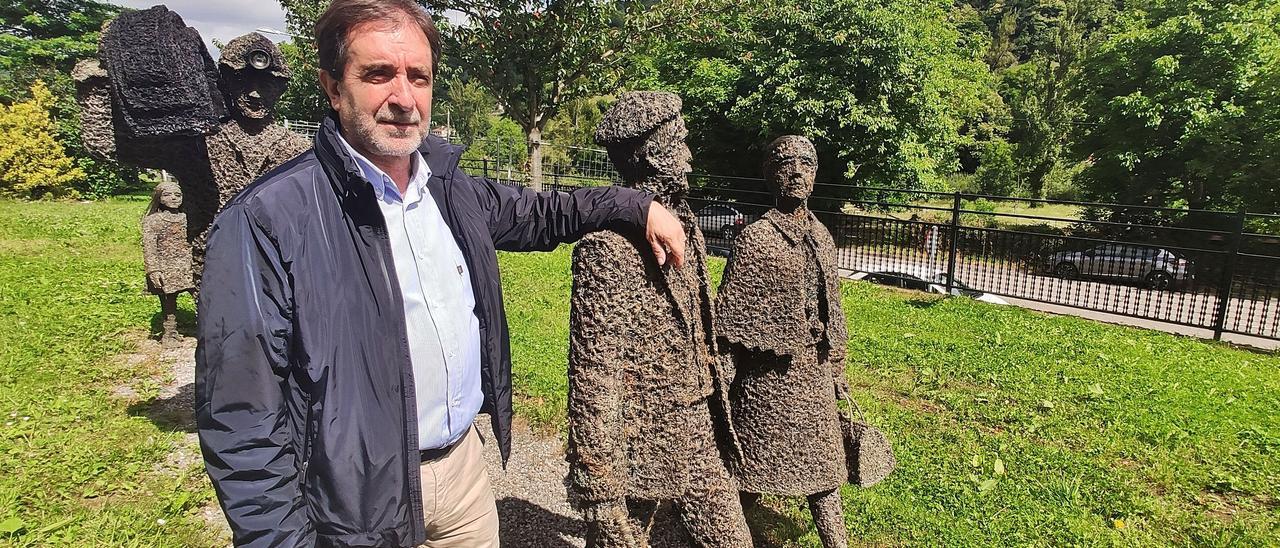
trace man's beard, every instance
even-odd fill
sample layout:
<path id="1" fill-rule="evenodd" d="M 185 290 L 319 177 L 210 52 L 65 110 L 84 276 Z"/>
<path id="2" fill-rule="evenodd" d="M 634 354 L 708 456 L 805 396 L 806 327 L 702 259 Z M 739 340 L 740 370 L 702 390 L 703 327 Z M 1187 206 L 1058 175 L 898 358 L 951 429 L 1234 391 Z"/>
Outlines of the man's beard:
<path id="1" fill-rule="evenodd" d="M 394 113 L 388 105 L 384 105 L 375 116 L 367 116 L 357 111 L 352 104 L 346 111 L 353 114 L 342 121 L 344 127 L 352 131 L 362 146 L 369 154 L 386 157 L 405 157 L 410 155 L 420 147 L 426 133 L 426 129 L 419 111 L 415 110 L 405 113 Z M 379 122 L 390 122 L 406 124 L 413 124 L 413 128 L 405 129 L 392 126 L 382 126 Z"/>

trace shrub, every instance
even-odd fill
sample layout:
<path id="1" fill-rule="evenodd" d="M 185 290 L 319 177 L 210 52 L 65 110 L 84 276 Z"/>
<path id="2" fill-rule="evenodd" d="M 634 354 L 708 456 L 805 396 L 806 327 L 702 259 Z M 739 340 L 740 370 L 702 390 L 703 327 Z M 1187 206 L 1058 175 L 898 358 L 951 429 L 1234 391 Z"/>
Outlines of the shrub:
<path id="1" fill-rule="evenodd" d="M 53 96 L 43 82 L 38 81 L 31 87 L 32 99 L 9 106 L 0 105 L 0 194 L 26 199 L 35 199 L 47 197 L 74 197 L 78 195 L 73 186 L 85 178 L 85 173 L 66 153 L 55 137 L 54 126 L 50 113 Z"/>

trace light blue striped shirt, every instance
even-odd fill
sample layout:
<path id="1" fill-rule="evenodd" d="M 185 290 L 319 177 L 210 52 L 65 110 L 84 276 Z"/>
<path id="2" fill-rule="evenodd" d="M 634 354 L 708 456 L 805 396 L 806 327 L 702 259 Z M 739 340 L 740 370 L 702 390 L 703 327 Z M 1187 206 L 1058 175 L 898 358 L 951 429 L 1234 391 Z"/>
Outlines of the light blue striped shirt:
<path id="1" fill-rule="evenodd" d="M 410 182 L 403 196 L 389 176 L 356 151 L 344 138 L 339 138 L 356 160 L 366 180 L 372 185 L 387 227 L 395 269 L 402 295 L 411 361 L 414 373 L 419 449 L 443 448 L 461 439 L 476 417 L 483 401 L 480 379 L 480 344 L 479 321 L 474 311 L 475 297 L 465 259 L 427 186 L 431 173 L 420 153 L 413 152 Z"/>

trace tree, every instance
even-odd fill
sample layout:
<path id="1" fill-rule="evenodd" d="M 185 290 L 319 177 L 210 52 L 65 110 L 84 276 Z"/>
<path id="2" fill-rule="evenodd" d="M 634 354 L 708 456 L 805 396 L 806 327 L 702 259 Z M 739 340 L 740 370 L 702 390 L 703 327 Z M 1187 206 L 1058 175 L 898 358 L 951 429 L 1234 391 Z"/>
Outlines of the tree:
<path id="1" fill-rule="evenodd" d="M 696 0 L 673 0 L 665 2 L 616 2 L 604 0 L 533 1 L 485 0 L 419 0 L 439 13 L 454 10 L 467 18 L 465 24 L 450 24 L 440 17 L 445 42 L 443 61 L 461 72 L 464 77 L 485 87 L 496 99 L 504 114 L 525 130 L 531 183 L 536 189 L 541 186 L 542 136 L 549 122 L 564 104 L 613 89 L 619 67 L 629 51 L 652 37 L 659 28 L 670 27 L 697 11 Z"/>
<path id="2" fill-rule="evenodd" d="M 0 104 L 13 104 L 34 99 L 30 92 L 38 80 L 53 98 L 46 108 L 52 118 L 54 136 L 82 173 L 75 185 L 82 195 L 93 197 L 104 196 L 124 190 L 138 182 L 137 170 L 112 162 L 95 159 L 84 148 L 80 140 L 79 108 L 75 101 L 74 87 L 69 74 L 77 61 L 97 55 L 99 32 L 104 22 L 118 14 L 123 8 L 92 0 L 0 0 Z"/>
<path id="3" fill-rule="evenodd" d="M 437 101 L 432 113 L 437 120 L 445 118 L 461 144 L 468 146 L 475 140 L 486 136 L 492 124 L 491 117 L 495 112 L 497 101 L 484 88 L 473 82 L 465 82 L 456 77 L 449 80 L 442 101 Z"/>
<path id="4" fill-rule="evenodd" d="M 782 133 L 803 133 L 818 146 L 822 178 L 907 189 L 940 188 L 944 176 L 959 169 L 958 150 L 974 146 L 974 136 L 1001 106 L 983 58 L 988 46 L 984 37 L 962 37 L 956 29 L 951 2 L 944 0 L 838 0 L 816 3 L 789 0 L 746 3 L 732 2 L 708 16 L 683 39 L 658 48 L 634 67 L 643 85 L 676 90 L 683 96 L 699 165 L 731 174 L 758 176 L 760 163 L 748 154 Z"/>
<path id="5" fill-rule="evenodd" d="M 54 129 L 49 110 L 53 103 L 53 97 L 47 86 L 37 80 L 30 90 L 32 98 L 8 107 L 0 106 L 0 195 L 29 199 L 48 197 L 67 197 L 77 195 L 71 184 L 84 178 L 85 173 L 77 167 L 72 159 L 66 156 L 62 147 L 55 138 Z"/>
<path id="6" fill-rule="evenodd" d="M 1267 0 L 1239 0 L 1222 3 L 1199 0 L 1153 0 L 1146 10 L 1134 11 L 1120 22 L 1118 32 L 1108 38 L 1088 60 L 1089 70 L 1084 72 L 1082 94 L 1087 120 L 1077 144 L 1077 153 L 1092 160 L 1080 178 L 1087 195 L 1091 199 L 1173 207 L 1249 209 L 1260 212 L 1277 212 L 1280 201 L 1275 182 L 1280 173 L 1275 154 L 1280 133 L 1280 4 Z"/>

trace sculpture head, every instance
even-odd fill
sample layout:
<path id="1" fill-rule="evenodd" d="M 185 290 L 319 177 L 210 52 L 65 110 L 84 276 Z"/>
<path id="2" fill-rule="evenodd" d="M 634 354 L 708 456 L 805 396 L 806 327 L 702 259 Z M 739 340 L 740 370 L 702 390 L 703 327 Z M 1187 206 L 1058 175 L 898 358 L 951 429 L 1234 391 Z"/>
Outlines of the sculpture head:
<path id="1" fill-rule="evenodd" d="M 606 148 L 625 185 L 652 192 L 663 198 L 683 195 L 688 189 L 687 175 L 690 171 L 691 153 L 685 141 L 688 133 L 680 112 L 682 104 L 678 95 L 668 92 L 636 91 L 624 93 L 605 115 L 595 131 L 595 141 Z"/>
<path id="2" fill-rule="evenodd" d="M 434 79 L 441 49 L 440 35 L 428 13 L 413 0 L 334 0 L 317 22 L 316 29 L 321 84 L 339 120 L 345 138 L 355 149 L 377 163 L 379 158 L 406 159 L 420 146 L 429 129 Z"/>
<path id="3" fill-rule="evenodd" d="M 291 73 L 279 48 L 272 42 L 260 34 L 254 32 L 232 39 L 221 51 L 219 66 L 223 92 L 234 116 L 246 120 L 260 120 L 270 118 L 275 104 L 286 89 Z"/>
<path id="4" fill-rule="evenodd" d="M 778 199 L 797 200 L 804 201 L 810 196 L 814 188 L 817 168 L 817 158 L 815 146 L 806 138 L 798 135 L 785 135 L 773 141 L 765 150 L 764 174 L 769 186 Z"/>
<path id="5" fill-rule="evenodd" d="M 178 212 L 183 204 L 183 193 L 181 188 L 176 182 L 166 181 L 158 184 L 154 189 L 148 211 L 148 215 L 162 211 Z"/>

